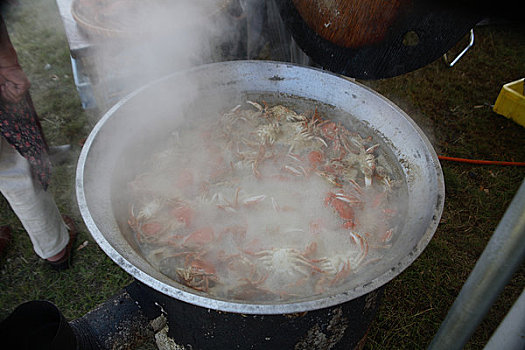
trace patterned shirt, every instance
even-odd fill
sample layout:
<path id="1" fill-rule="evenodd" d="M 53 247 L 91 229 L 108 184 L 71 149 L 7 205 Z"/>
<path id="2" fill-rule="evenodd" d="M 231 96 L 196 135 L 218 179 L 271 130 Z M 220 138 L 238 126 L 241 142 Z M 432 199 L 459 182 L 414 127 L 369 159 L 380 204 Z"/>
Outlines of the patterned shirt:
<path id="1" fill-rule="evenodd" d="M 42 128 L 31 99 L 28 92 L 25 99 L 18 103 L 8 103 L 0 100 L 0 132 L 17 151 L 29 161 L 33 175 L 39 180 L 45 191 L 49 184 L 51 173 L 51 165 L 48 154 L 48 147 L 43 134 Z"/>

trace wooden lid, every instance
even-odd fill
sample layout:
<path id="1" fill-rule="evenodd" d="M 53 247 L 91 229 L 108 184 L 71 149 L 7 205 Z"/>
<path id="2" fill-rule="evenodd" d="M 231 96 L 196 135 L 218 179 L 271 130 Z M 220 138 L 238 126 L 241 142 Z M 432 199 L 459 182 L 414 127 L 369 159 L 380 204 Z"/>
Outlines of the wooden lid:
<path id="1" fill-rule="evenodd" d="M 441 57 L 469 33 L 474 26 L 481 18 L 479 14 L 467 11 L 461 6 L 446 2 L 446 6 L 434 0 L 276 0 L 281 16 L 299 47 L 317 64 L 323 68 L 337 73 L 360 79 L 377 79 L 391 77 L 409 72 L 422 67 Z"/>
<path id="2" fill-rule="evenodd" d="M 399 14 L 399 9 L 402 3 L 407 4 L 411 0 L 393 0 L 389 1 L 379 0 L 357 0 L 353 1 L 343 0 L 320 0 L 316 1 L 308 0 L 292 0 L 297 11 L 307 25 L 323 38 L 341 47 L 354 48 L 377 43 L 384 40 L 389 29 L 395 21 Z"/>

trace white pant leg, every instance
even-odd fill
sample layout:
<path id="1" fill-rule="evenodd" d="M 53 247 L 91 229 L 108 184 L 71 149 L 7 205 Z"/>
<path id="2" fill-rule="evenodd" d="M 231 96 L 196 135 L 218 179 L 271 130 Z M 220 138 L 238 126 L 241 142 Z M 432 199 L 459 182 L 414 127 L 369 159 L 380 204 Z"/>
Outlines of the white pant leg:
<path id="1" fill-rule="evenodd" d="M 68 230 L 62 218 L 51 193 L 44 191 L 41 185 L 32 175 L 29 162 L 10 145 L 4 137 L 0 136 L 0 190 L 7 200 L 29 235 L 37 255 L 44 259 L 51 257 L 59 253 L 67 244 L 69 240 Z"/>

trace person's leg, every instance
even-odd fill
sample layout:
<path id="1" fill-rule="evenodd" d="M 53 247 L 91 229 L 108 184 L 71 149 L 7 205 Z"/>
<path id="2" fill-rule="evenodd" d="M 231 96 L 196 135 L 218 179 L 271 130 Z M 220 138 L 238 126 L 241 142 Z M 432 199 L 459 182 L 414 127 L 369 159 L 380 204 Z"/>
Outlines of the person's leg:
<path id="1" fill-rule="evenodd" d="M 56 257 L 64 250 L 69 240 L 68 229 L 63 220 L 52 195 L 49 191 L 44 191 L 39 182 L 33 178 L 29 162 L 16 151 L 4 138 L 0 136 L 0 190 L 7 200 L 29 235 L 37 255 L 44 259 Z"/>

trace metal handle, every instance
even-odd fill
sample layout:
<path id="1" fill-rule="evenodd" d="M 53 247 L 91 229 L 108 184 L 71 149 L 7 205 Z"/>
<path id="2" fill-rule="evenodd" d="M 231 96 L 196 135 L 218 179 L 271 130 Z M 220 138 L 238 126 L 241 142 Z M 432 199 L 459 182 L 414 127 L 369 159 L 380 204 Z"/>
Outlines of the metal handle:
<path id="1" fill-rule="evenodd" d="M 446 52 L 443 57 L 445 61 L 448 65 L 449 67 L 453 67 L 466 52 L 473 46 L 474 42 L 474 31 L 472 28 L 470 31 L 470 38 L 469 43 L 457 56 L 452 62 L 448 63 Z"/>

